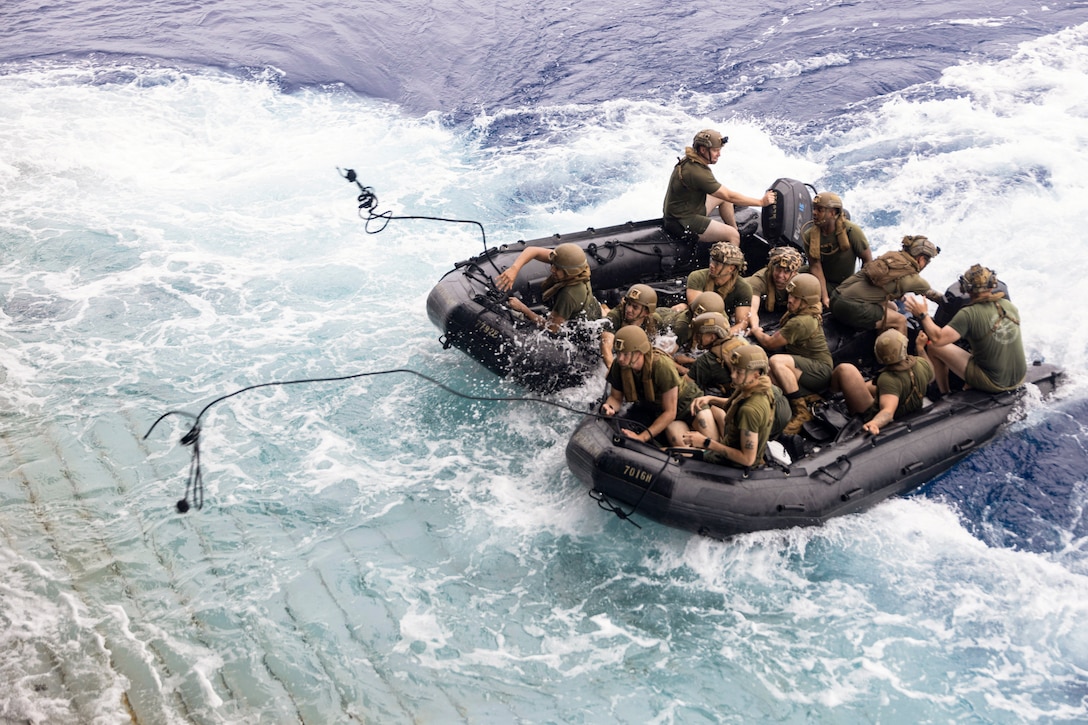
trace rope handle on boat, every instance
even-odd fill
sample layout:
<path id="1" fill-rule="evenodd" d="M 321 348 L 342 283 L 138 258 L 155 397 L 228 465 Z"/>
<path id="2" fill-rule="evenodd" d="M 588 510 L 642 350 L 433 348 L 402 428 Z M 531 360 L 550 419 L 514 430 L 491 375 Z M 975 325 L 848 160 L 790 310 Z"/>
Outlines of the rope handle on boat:
<path id="1" fill-rule="evenodd" d="M 337 166 L 337 170 L 343 178 L 357 186 L 360 192 L 357 197 L 358 207 L 358 215 L 365 220 L 364 231 L 368 234 L 376 234 L 382 232 L 391 220 L 425 220 L 474 225 L 478 227 L 481 234 L 484 251 L 484 257 L 488 258 L 497 275 L 500 271 L 487 253 L 487 243 L 485 227 L 479 221 L 431 216 L 419 215 L 393 215 L 391 211 L 377 212 L 378 199 L 373 187 L 365 186 L 358 180 L 358 176 L 353 169 L 341 169 Z M 371 229 L 371 223 L 376 220 L 380 220 L 376 228 Z"/>
<path id="2" fill-rule="evenodd" d="M 622 520 L 626 521 L 640 529 L 640 525 L 631 518 L 638 510 L 645 498 L 650 492 L 674 456 L 666 450 L 666 455 L 661 467 L 651 478 L 639 498 L 633 505 L 630 511 L 624 511 L 619 504 L 614 502 L 603 492 L 595 488 L 591 489 L 587 494 L 595 501 L 601 509 L 612 513 Z M 621 422 L 632 423 L 648 431 L 648 427 L 636 421 L 617 417 L 598 416 L 612 423 L 615 432 L 612 441 L 626 443 Z M 603 396 L 597 403 L 598 408 L 603 400 Z"/>
<path id="3" fill-rule="evenodd" d="M 633 505 L 630 511 L 623 511 L 619 504 L 613 502 L 602 492 L 594 488 L 589 491 L 588 495 L 597 502 L 599 507 L 614 514 L 619 518 L 630 523 L 640 529 L 642 528 L 638 523 L 631 519 L 653 487 L 671 460 L 671 457 L 666 457 L 662 467 L 653 475 L 637 501 Z"/>
<path id="4" fill-rule="evenodd" d="M 246 392 L 267 387 L 338 382 L 343 382 L 368 377 L 395 374 L 408 374 L 416 376 L 457 397 L 482 402 L 528 402 L 548 405 L 580 415 L 590 415 L 596 417 L 607 417 L 597 413 L 587 412 L 559 402 L 535 397 L 501 396 L 474 396 L 456 390 L 423 373 L 405 368 L 399 368 L 339 376 L 268 382 L 248 386 L 219 397 L 207 404 L 195 415 L 186 411 L 170 410 L 160 416 L 151 426 L 143 437 L 145 441 L 160 423 L 172 414 L 192 419 L 192 425 L 179 441 L 184 446 L 190 446 L 192 451 L 184 498 L 177 501 L 176 508 L 179 513 L 186 513 L 192 506 L 199 510 L 204 507 L 204 486 L 200 447 L 201 423 L 206 413 L 217 404 Z"/>

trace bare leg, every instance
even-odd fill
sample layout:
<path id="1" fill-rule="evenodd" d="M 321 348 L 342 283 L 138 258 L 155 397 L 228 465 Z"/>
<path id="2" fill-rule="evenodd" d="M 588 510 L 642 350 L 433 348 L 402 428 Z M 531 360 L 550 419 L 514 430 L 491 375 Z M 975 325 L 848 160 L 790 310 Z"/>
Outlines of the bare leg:
<path id="1" fill-rule="evenodd" d="M 737 225 L 735 219 L 735 209 L 733 203 L 724 201 L 720 201 L 714 205 L 717 209 L 719 215 L 724 223 L 736 229 Z M 712 201 L 719 201 L 708 196 L 708 207 L 709 207 Z M 712 209 L 708 208 L 708 216 Z"/>
<path id="2" fill-rule="evenodd" d="M 693 430 L 717 440 L 720 438 L 720 429 L 715 418 L 715 413 L 720 413 L 724 416 L 724 411 L 715 407 L 711 407 L 699 411 L 696 415 L 692 426 Z"/>
<path id="3" fill-rule="evenodd" d="M 683 447 L 684 443 L 682 438 L 685 433 L 691 432 L 692 428 L 682 421 L 678 420 L 673 420 L 667 427 L 665 433 L 670 446 L 675 447 Z"/>
<path id="4" fill-rule="evenodd" d="M 776 385 L 787 395 L 798 392 L 801 372 L 794 364 L 793 356 L 786 354 L 777 354 L 770 357 L 769 363 L 771 376 Z"/>
<path id="5" fill-rule="evenodd" d="M 948 375 L 950 371 L 965 380 L 965 370 L 971 354 L 957 345 L 951 344 L 940 347 L 932 346 L 926 349 L 933 367 L 939 390 L 943 393 L 949 392 L 950 386 Z"/>
<path id="6" fill-rule="evenodd" d="M 858 414 L 868 409 L 874 403 L 874 398 L 866 381 L 857 367 L 849 363 L 844 363 L 835 367 L 832 374 L 831 390 L 842 392 L 847 406 L 851 413 Z"/>
<path id="7" fill-rule="evenodd" d="M 710 224 L 705 232 L 699 236 L 699 241 L 712 243 L 722 241 L 726 241 L 736 245 L 740 245 L 740 238 L 735 219 L 734 205 L 730 202 L 723 201 L 713 196 L 706 196 L 706 212 L 708 216 L 712 217 Z M 716 213 L 721 218 L 720 222 L 712 218 Z"/>
<path id="8" fill-rule="evenodd" d="M 723 241 L 739 246 L 740 242 L 740 236 L 739 232 L 735 227 L 727 225 L 722 222 L 712 219 L 707 229 L 698 238 L 699 242 L 713 243 Z"/>
<path id="9" fill-rule="evenodd" d="M 885 319 L 877 324 L 876 329 L 880 330 L 893 329 L 897 330 L 906 336 L 908 331 L 907 328 L 907 319 L 898 309 L 894 304 L 889 302 L 885 315 Z"/>

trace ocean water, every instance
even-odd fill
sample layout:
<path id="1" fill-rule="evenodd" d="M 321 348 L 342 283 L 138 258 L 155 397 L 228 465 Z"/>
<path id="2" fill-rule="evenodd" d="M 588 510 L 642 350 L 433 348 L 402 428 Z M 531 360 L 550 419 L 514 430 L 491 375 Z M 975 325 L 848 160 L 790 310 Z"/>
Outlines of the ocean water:
<path id="1" fill-rule="evenodd" d="M 8 0 L 0 18 L 0 723 L 182 723 L 347 722 L 750 723 L 1084 722 L 1088 717 L 1088 389 L 1088 325 L 1079 303 L 1087 291 L 1088 9 L 1083 3 L 772 3 L 745 9 L 670 3 L 423 4 L 41 3 Z M 405 220 L 368 235 L 340 169 L 353 168 L 391 213 L 479 220 L 492 244 L 657 216 L 668 171 L 694 132 L 709 125 L 731 136 L 717 177 L 748 194 L 785 175 L 839 192 L 879 252 L 909 233 L 927 233 L 943 250 L 925 276 L 942 288 L 977 261 L 997 270 L 1022 312 L 1028 355 L 1065 366 L 1069 382 L 1052 401 L 1029 400 L 1000 439 L 914 494 L 820 527 L 712 541 L 642 521 L 639 529 L 600 510 L 565 466 L 563 448 L 578 416 L 552 405 L 475 399 L 526 395 L 440 342 L 424 311 L 429 288 L 453 263 L 482 249 L 472 226 Z M 190 463 L 184 415 L 149 428 L 167 410 L 195 414 L 216 398 L 260 382 L 369 374 L 347 382 L 261 388 L 215 405 L 202 424 L 205 507 L 178 515 Z M 578 409 L 601 393 L 599 380 L 553 398 Z"/>

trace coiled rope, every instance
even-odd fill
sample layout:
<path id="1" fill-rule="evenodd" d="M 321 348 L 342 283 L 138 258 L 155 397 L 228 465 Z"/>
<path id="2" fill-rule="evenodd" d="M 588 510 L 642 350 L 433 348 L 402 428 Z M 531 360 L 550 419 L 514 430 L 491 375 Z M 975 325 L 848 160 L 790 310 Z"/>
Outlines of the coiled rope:
<path id="1" fill-rule="evenodd" d="M 479 229 L 483 244 L 484 256 L 491 264 L 496 274 L 500 273 L 491 256 L 487 254 L 487 245 L 486 232 L 483 224 L 478 221 L 421 215 L 393 215 L 391 211 L 377 212 L 378 199 L 373 188 L 362 184 L 358 179 L 356 172 L 352 169 L 341 169 L 337 167 L 338 173 L 350 183 L 355 183 L 360 192 L 357 198 L 359 216 L 364 219 L 364 231 L 368 234 L 377 234 L 383 231 L 391 220 L 423 220 L 475 225 Z"/>
<path id="2" fill-rule="evenodd" d="M 190 446 L 192 451 L 185 492 L 185 496 L 176 503 L 178 513 L 185 513 L 192 507 L 202 510 L 204 503 L 204 485 L 200 445 L 201 423 L 207 412 L 217 404 L 246 392 L 268 387 L 341 382 L 376 376 L 396 374 L 414 375 L 459 398 L 484 402 L 523 402 L 544 404 L 580 415 L 590 415 L 594 417 L 605 417 L 600 414 L 576 408 L 556 401 L 530 396 L 478 396 L 466 394 L 452 388 L 426 374 L 407 368 L 392 369 L 359 373 L 349 375 L 267 382 L 244 387 L 215 399 L 203 407 L 197 415 L 181 410 L 167 411 L 154 422 L 143 437 L 145 441 L 160 423 L 173 414 L 191 419 L 192 425 L 179 441 L 184 446 Z"/>
<path id="3" fill-rule="evenodd" d="M 151 426 L 143 437 L 145 441 L 161 422 L 173 414 L 193 420 L 191 427 L 180 439 L 181 444 L 192 448 L 191 458 L 184 497 L 176 502 L 176 508 L 179 513 L 187 513 L 192 506 L 199 510 L 204 506 L 204 484 L 200 441 L 202 421 L 207 412 L 217 404 L 246 392 L 268 387 L 341 382 L 374 376 L 394 374 L 408 374 L 416 376 L 455 396 L 468 400 L 487 402 L 525 402 L 545 404 L 573 413 L 601 418 L 607 416 L 578 409 L 555 401 L 534 397 L 504 396 L 473 396 L 458 391 L 425 374 L 406 368 L 399 368 L 338 376 L 266 382 L 245 387 L 211 401 L 195 415 L 187 411 L 171 410 L 161 415 Z M 484 254 L 497 274 L 501 273 L 487 251 L 486 231 L 479 221 L 427 216 L 398 216 L 388 212 L 377 212 L 378 199 L 373 189 L 360 183 L 354 169 L 338 169 L 338 173 L 350 183 L 355 183 L 359 190 L 357 199 L 359 216 L 365 219 L 364 230 L 369 234 L 381 233 L 391 220 L 427 220 L 454 223 L 473 224 L 479 228 L 484 246 Z M 638 503 L 628 514 L 608 502 L 609 508 L 621 518 L 639 526 L 628 517 L 638 509 Z M 602 265 L 615 256 L 615 246 L 609 243 L 611 257 L 603 260 L 597 256 L 595 244 L 591 253 Z M 646 429 L 645 425 L 637 421 L 615 418 L 610 418 L 617 424 L 621 420 L 638 428 Z M 492 280 L 487 279 L 493 290 L 497 291 Z"/>

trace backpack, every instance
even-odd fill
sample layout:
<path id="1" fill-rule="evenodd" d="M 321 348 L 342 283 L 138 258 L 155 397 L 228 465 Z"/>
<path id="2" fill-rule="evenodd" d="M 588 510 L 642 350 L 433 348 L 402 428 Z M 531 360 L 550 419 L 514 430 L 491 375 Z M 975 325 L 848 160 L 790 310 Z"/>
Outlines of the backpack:
<path id="1" fill-rule="evenodd" d="M 883 288 L 888 284 L 909 275 L 918 273 L 918 266 L 914 259 L 907 253 L 902 251 L 893 251 L 884 254 L 877 258 L 863 265 L 861 271 L 869 283 L 875 286 Z"/>

